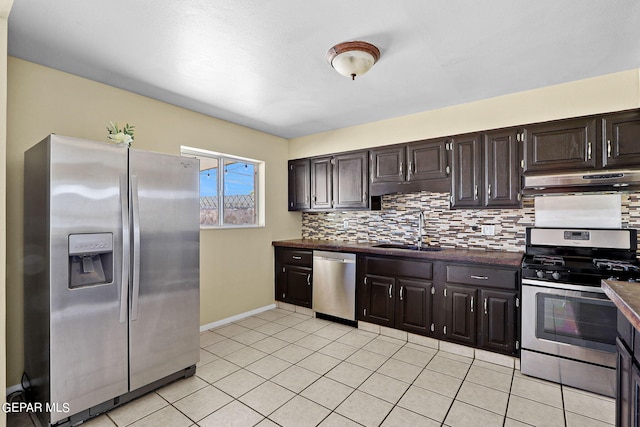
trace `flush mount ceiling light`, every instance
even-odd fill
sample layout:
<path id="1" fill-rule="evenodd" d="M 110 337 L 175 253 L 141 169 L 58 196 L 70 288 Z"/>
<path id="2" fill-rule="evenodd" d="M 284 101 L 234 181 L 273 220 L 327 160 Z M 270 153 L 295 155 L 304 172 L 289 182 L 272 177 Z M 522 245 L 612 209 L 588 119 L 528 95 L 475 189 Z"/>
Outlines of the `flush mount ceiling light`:
<path id="1" fill-rule="evenodd" d="M 338 44 L 329 49 L 326 56 L 327 60 L 336 71 L 342 75 L 350 77 L 354 80 L 356 76 L 359 76 L 365 73 L 376 63 L 380 56 L 380 52 L 377 47 L 369 43 L 361 41 L 352 41 Z"/>

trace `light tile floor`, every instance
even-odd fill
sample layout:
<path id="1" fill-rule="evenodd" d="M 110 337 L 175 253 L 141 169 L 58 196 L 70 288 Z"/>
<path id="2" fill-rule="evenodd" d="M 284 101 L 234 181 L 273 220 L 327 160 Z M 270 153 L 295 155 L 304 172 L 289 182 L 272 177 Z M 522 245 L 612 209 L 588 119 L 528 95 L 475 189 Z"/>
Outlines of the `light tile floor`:
<path id="1" fill-rule="evenodd" d="M 281 426 L 290 427 L 321 426 L 505 426 L 608 426 L 614 424 L 615 401 L 611 399 L 524 376 L 517 370 L 430 348 L 281 309 L 274 309 L 201 334 L 201 359 L 195 376 L 171 384 L 84 424 L 89 427 L 142 426 Z M 9 418 L 10 426 L 33 426 L 29 419 Z"/>

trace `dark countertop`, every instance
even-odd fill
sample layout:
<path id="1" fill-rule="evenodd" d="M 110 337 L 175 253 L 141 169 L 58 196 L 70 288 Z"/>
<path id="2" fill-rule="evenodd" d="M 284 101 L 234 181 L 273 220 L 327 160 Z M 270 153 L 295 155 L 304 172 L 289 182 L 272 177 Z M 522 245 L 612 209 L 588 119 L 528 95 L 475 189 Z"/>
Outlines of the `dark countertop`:
<path id="1" fill-rule="evenodd" d="M 608 280 L 602 280 L 601 285 L 605 293 L 622 313 L 636 329 L 640 330 L 640 299 L 640 286 L 637 282 L 632 282 Z"/>
<path id="2" fill-rule="evenodd" d="M 439 251 L 422 251 L 403 249 L 374 247 L 379 243 L 358 243 L 339 241 L 304 239 L 272 241 L 273 246 L 321 250 L 357 253 L 364 253 L 412 258 L 435 261 L 443 261 L 486 264 L 495 266 L 520 267 L 523 253 L 517 252 L 497 251 L 477 249 L 464 249 L 444 248 Z"/>

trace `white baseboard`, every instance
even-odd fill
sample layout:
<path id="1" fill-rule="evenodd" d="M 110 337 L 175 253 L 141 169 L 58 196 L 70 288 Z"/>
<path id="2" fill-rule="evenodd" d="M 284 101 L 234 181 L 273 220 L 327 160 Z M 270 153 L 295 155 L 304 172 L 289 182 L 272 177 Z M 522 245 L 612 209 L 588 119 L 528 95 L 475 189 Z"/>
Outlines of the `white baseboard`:
<path id="1" fill-rule="evenodd" d="M 204 331 L 228 324 L 256 314 L 276 308 L 276 304 L 270 304 L 270 305 L 262 307 L 243 313 L 233 316 L 214 322 L 204 325 L 200 326 L 200 332 L 204 332 Z"/>

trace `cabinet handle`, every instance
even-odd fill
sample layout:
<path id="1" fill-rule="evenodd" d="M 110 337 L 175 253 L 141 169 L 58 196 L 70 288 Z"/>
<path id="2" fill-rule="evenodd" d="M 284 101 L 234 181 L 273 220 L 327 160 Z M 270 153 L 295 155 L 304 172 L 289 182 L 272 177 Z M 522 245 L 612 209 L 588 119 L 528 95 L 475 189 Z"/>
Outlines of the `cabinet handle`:
<path id="1" fill-rule="evenodd" d="M 399 175 L 399 176 L 403 176 L 403 162 L 400 162 Z"/>
<path id="2" fill-rule="evenodd" d="M 469 276 L 473 279 L 482 280 L 488 280 L 488 276 L 482 276 L 474 275 Z"/>
<path id="3" fill-rule="evenodd" d="M 611 141 L 609 140 L 607 140 L 607 157 L 610 158 L 611 156 Z"/>
<path id="4" fill-rule="evenodd" d="M 587 147 L 587 154 L 588 160 L 591 160 L 592 156 L 592 143 L 590 142 L 588 142 Z"/>
<path id="5" fill-rule="evenodd" d="M 295 260 L 300 260 L 303 258 L 300 256 L 295 256 L 295 255 L 291 257 Z"/>
<path id="6" fill-rule="evenodd" d="M 407 179 L 409 180 L 413 172 L 413 163 L 411 162 L 410 161 L 408 166 L 407 173 Z"/>
<path id="7" fill-rule="evenodd" d="M 470 308 L 472 314 L 474 311 L 474 297 L 471 297 L 470 304 Z"/>
<path id="8" fill-rule="evenodd" d="M 404 300 L 403 299 L 403 291 L 404 287 L 402 285 L 400 288 L 400 301 Z"/>
<path id="9" fill-rule="evenodd" d="M 367 277 L 364 277 L 363 283 L 365 284 L 363 285 L 367 285 Z"/>
<path id="10" fill-rule="evenodd" d="M 450 173 L 450 166 L 446 166 L 445 171 L 446 175 L 448 176 Z"/>
<path id="11" fill-rule="evenodd" d="M 363 190 L 362 201 L 366 201 L 367 199 L 367 193 L 368 192 L 364 191 Z"/>
<path id="12" fill-rule="evenodd" d="M 393 286 L 391 283 L 389 286 L 389 298 L 392 298 L 392 292 Z"/>
<path id="13" fill-rule="evenodd" d="M 474 188 L 474 200 L 477 200 L 478 196 L 478 185 L 475 185 Z"/>
<path id="14" fill-rule="evenodd" d="M 490 199 L 491 197 L 491 193 L 492 187 L 490 183 L 488 186 L 487 194 Z"/>
<path id="15" fill-rule="evenodd" d="M 311 284 L 311 276 L 309 273 L 307 276 L 307 283 L 309 287 Z"/>
<path id="16" fill-rule="evenodd" d="M 487 315 L 488 313 L 488 305 L 487 298 L 484 298 L 484 314 Z"/>

